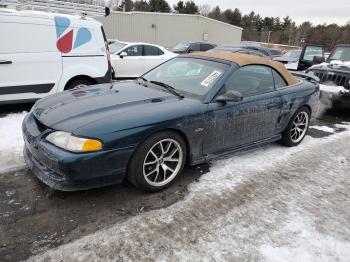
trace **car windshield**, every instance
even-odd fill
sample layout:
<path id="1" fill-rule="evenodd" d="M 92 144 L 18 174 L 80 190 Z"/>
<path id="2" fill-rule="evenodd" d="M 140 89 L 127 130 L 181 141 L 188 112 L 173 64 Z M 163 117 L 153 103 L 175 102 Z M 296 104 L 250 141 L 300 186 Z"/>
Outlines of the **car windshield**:
<path id="1" fill-rule="evenodd" d="M 281 56 L 284 58 L 300 58 L 301 52 L 301 50 L 291 50 L 289 51 L 283 55 Z"/>
<path id="2" fill-rule="evenodd" d="M 111 54 L 115 54 L 116 53 L 120 50 L 127 45 L 127 44 L 119 42 L 111 42 L 109 45 L 109 49 Z"/>
<path id="3" fill-rule="evenodd" d="M 179 57 L 171 60 L 155 68 L 143 76 L 144 80 L 151 82 L 160 82 L 172 87 L 177 91 L 192 94 L 198 96 L 202 96 L 206 94 L 224 74 L 229 67 L 229 65 L 223 63 L 197 58 Z"/>
<path id="4" fill-rule="evenodd" d="M 339 60 L 344 62 L 346 61 L 350 61 L 350 47 L 336 47 L 334 51 L 332 53 L 328 59 L 329 61 L 334 60 Z"/>
<path id="5" fill-rule="evenodd" d="M 178 44 L 172 49 L 175 51 L 183 51 L 187 50 L 187 49 L 190 45 L 192 43 L 188 42 L 182 42 Z"/>

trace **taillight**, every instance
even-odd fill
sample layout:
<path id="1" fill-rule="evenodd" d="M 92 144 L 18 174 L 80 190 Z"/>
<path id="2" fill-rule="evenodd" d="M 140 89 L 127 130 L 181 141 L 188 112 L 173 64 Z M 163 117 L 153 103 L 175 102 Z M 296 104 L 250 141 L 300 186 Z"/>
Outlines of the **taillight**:
<path id="1" fill-rule="evenodd" d="M 111 63 L 110 54 L 109 47 L 107 42 L 105 42 L 106 56 L 107 54 L 108 67 L 111 68 Z"/>

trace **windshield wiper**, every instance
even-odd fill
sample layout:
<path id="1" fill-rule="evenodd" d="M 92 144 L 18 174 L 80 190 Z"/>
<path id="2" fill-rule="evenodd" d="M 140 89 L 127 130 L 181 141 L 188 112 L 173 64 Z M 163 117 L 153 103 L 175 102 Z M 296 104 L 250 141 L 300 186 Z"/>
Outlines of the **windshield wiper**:
<path id="1" fill-rule="evenodd" d="M 185 95 L 181 94 L 175 90 L 176 89 L 171 86 L 162 82 L 156 81 L 150 81 L 150 83 L 152 83 L 156 85 L 160 86 L 164 88 L 173 94 L 181 98 L 184 98 L 184 96 Z"/>

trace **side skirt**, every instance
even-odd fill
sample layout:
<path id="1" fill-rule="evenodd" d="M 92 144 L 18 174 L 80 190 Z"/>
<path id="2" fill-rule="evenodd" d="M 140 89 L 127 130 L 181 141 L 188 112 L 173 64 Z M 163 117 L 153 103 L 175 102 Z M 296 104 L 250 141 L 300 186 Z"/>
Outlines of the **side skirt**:
<path id="1" fill-rule="evenodd" d="M 281 139 L 281 134 L 277 134 L 279 135 L 273 136 L 273 137 L 258 141 L 242 146 L 233 148 L 230 150 L 218 153 L 219 154 L 212 154 L 204 156 L 203 162 L 207 162 L 218 159 L 224 158 L 253 149 L 261 146 L 275 142 Z M 195 163 L 198 164 L 200 163 Z"/>

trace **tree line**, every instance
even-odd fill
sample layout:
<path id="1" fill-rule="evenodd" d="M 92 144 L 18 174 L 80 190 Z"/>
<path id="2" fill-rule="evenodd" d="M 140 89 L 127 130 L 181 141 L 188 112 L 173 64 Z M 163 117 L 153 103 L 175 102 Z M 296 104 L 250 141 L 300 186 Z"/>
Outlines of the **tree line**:
<path id="1" fill-rule="evenodd" d="M 212 8 L 206 4 L 198 6 L 193 0 L 178 1 L 172 8 L 166 0 L 109 0 L 109 4 L 112 9 L 120 11 L 125 11 L 162 12 L 169 13 L 171 12 L 183 14 L 198 14 L 243 28 L 242 40 L 247 41 L 256 41 L 301 46 L 306 43 L 323 45 L 327 50 L 331 50 L 335 45 L 341 43 L 346 44 L 350 44 L 350 22 L 346 25 L 342 26 L 335 24 L 328 24 L 313 25 L 311 22 L 307 21 L 299 25 L 296 24 L 291 17 L 287 16 L 282 18 L 278 17 L 264 17 L 253 11 L 248 14 L 243 14 L 238 8 L 222 10 L 217 6 Z M 79 0 L 82 1 L 95 1 L 93 0 Z"/>

